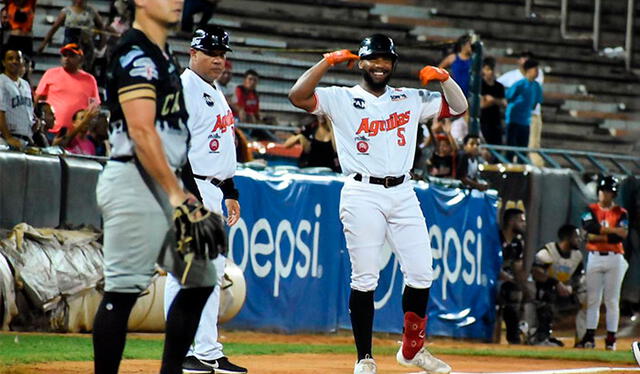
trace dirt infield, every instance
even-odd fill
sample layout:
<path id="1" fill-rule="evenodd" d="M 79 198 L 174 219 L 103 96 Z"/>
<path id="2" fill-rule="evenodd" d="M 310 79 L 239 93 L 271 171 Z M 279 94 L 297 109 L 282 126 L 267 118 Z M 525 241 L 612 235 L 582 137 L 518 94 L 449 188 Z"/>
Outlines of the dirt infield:
<path id="1" fill-rule="evenodd" d="M 347 374 L 353 371 L 354 356 L 346 354 L 286 354 L 282 355 L 233 355 L 233 361 L 247 367 L 251 373 L 270 374 Z M 471 372 L 476 373 L 571 369 L 613 366 L 635 368 L 630 365 L 611 364 L 600 362 L 493 357 L 440 355 L 440 357 L 450 364 L 456 372 Z M 223 332 L 221 338 L 222 342 L 237 342 L 261 344 L 269 343 L 334 344 L 352 344 L 352 339 L 348 334 L 330 335 L 283 335 L 247 332 Z M 16 366 L 4 371 L 0 370 L 1 374 L 76 374 L 92 372 L 92 362 L 51 362 Z M 149 374 L 158 372 L 159 360 L 124 360 L 121 369 L 121 374 Z M 403 368 L 396 364 L 394 356 L 379 354 L 376 358 L 380 373 L 398 374 L 403 373 L 415 373 L 417 370 Z M 436 340 L 432 346 L 447 348 L 483 347 L 490 348 L 497 345 L 484 344 L 446 340 Z M 397 336 L 390 335 L 375 338 L 373 347 L 390 346 L 397 346 Z M 631 339 L 619 340 L 619 348 L 626 350 L 630 347 Z M 162 335 L 151 334 L 143 336 L 153 339 L 159 339 Z M 565 348 L 537 348 L 533 349 L 567 349 Z M 500 345 L 502 349 L 507 345 Z"/>

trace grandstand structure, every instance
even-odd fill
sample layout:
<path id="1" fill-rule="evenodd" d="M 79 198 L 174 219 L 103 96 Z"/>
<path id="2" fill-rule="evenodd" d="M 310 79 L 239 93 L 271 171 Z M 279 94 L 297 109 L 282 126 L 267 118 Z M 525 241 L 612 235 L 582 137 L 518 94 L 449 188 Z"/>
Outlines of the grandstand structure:
<path id="1" fill-rule="evenodd" d="M 221 0 L 211 22 L 225 27 L 230 33 L 234 51 L 229 56 L 234 65 L 234 78 L 231 84 L 240 84 L 245 69 L 254 68 L 262 76 L 259 85 L 262 112 L 275 117 L 279 125 L 295 125 L 305 114 L 291 105 L 287 98 L 288 90 L 303 71 L 319 60 L 323 51 L 346 48 L 354 50 L 362 38 L 376 32 L 386 33 L 397 42 L 401 56 L 392 84 L 396 86 L 419 87 L 417 72 L 425 65 L 438 63 L 444 56 L 451 43 L 464 33 L 475 32 L 484 42 L 485 54 L 497 57 L 499 73 L 515 68 L 516 59 L 513 55 L 523 50 L 532 51 L 543 64 L 545 72 L 542 147 L 634 155 L 639 151 L 628 131 L 640 128 L 640 37 L 634 41 L 634 70 L 626 71 L 624 59 L 605 56 L 593 50 L 593 42 L 588 39 L 564 39 L 561 34 L 560 0 L 534 0 L 530 15 L 525 13 L 525 0 L 282 0 L 272 1 L 250 0 Z M 600 48 L 624 46 L 626 1 L 608 1 L 602 11 Z M 593 4 L 592 0 L 570 0 L 568 27 L 576 33 L 590 32 L 592 26 Z M 56 16 L 65 2 L 58 0 L 39 0 L 34 27 L 35 46 L 40 42 L 50 26 L 46 20 Z M 45 53 L 37 58 L 35 77 L 36 81 L 46 69 L 59 65 L 58 49 L 63 33 L 59 31 Z M 327 74 L 321 84 L 352 85 L 359 79 L 358 73 L 338 66 Z M 171 43 L 184 67 L 188 58 L 188 39 L 172 36 Z M 106 17 L 111 2 L 103 0 L 90 0 L 90 4 Z M 637 8 L 635 18 L 636 30 L 640 27 L 640 12 Z"/>

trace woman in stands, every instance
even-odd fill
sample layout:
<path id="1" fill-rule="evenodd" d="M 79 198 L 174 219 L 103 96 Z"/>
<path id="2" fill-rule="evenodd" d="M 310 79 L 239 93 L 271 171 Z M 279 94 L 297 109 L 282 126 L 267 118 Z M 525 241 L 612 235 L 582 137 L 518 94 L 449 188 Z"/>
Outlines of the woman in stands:
<path id="1" fill-rule="evenodd" d="M 324 116 L 317 116 L 315 121 L 307 128 L 303 128 L 300 134 L 294 135 L 285 141 L 284 148 L 290 148 L 297 144 L 301 145 L 303 149 L 299 162 L 299 167 L 326 167 L 336 172 L 340 172 L 340 168 L 334 142 L 332 130 L 327 118 Z"/>
<path id="2" fill-rule="evenodd" d="M 94 8 L 86 4 L 86 0 L 72 0 L 72 5 L 64 7 L 60 12 L 56 20 L 40 45 L 38 49 L 38 53 L 42 53 L 45 47 L 50 43 L 53 36 L 63 24 L 65 28 L 63 46 L 72 43 L 79 44 L 84 52 L 84 63 L 83 67 L 85 71 L 92 73 L 94 55 L 95 57 L 93 37 L 95 31 L 99 32 L 104 29 L 104 25 L 100 16 Z M 101 37 L 100 45 L 103 39 Z"/>

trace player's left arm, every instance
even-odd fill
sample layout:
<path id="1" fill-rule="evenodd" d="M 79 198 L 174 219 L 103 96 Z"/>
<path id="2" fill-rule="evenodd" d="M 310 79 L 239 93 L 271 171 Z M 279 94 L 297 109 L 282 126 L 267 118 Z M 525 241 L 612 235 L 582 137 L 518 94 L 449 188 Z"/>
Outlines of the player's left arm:
<path id="1" fill-rule="evenodd" d="M 433 80 L 437 80 L 440 82 L 444 97 L 442 108 L 439 117 L 441 118 L 453 115 L 459 115 L 465 112 L 468 108 L 468 102 L 463 92 L 456 82 L 452 79 L 450 77 L 449 73 L 444 69 L 432 66 L 426 66 L 420 70 L 419 77 L 422 85 L 426 85 Z"/>

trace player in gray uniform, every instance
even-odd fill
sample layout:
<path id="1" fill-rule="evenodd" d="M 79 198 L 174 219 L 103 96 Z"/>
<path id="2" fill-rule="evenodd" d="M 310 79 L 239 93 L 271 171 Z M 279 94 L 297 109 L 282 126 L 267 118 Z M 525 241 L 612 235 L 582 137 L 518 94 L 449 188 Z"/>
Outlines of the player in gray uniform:
<path id="1" fill-rule="evenodd" d="M 130 0 L 129 5 L 135 13 L 133 27 L 123 35 L 115 49 L 108 71 L 107 97 L 110 111 L 109 138 L 112 148 L 112 155 L 99 178 L 97 189 L 97 202 L 102 211 L 104 226 L 104 259 L 105 293 L 96 315 L 93 329 L 94 365 L 96 374 L 117 374 L 125 343 L 129 315 L 140 293 L 147 288 L 154 273 L 154 266 L 170 228 L 174 208 L 196 200 L 193 195 L 185 193 L 176 175 L 177 170 L 186 162 L 189 133 L 187 127 L 188 114 L 185 106 L 180 78 L 166 43 L 169 28 L 180 20 L 183 0 Z M 161 374 L 179 374 L 182 370 L 182 363 L 195 334 L 203 307 L 213 289 L 214 281 L 210 284 L 180 290 L 172 303 L 167 320 Z M 210 280 L 213 274 L 206 273 Z"/>
<path id="2" fill-rule="evenodd" d="M 191 43 L 189 67 L 182 73 L 181 79 L 186 99 L 186 106 L 189 117 L 187 124 L 191 135 L 188 155 L 190 167 L 183 170 L 192 172 L 183 173 L 184 183 L 192 192 L 199 195 L 205 207 L 213 212 L 222 213 L 223 199 L 228 213 L 227 225 L 231 226 L 236 223 L 240 217 L 240 207 L 238 203 L 238 191 L 234 188 L 233 178 L 236 168 L 236 157 L 233 131 L 234 121 L 232 112 L 221 90 L 215 86 L 214 81 L 221 75 L 225 68 L 225 53 L 231 51 L 228 34 L 220 27 L 208 25 L 195 30 Z M 247 370 L 232 363 L 223 355 L 222 344 L 218 342 L 217 320 L 220 301 L 220 287 L 224 275 L 225 257 L 220 255 L 213 262 L 217 270 L 218 283 L 209 297 L 202 314 L 194 342 L 183 364 L 183 374 L 211 373 L 224 374 L 247 373 Z M 165 314 L 181 287 L 177 278 L 169 274 L 165 288 Z"/>
<path id="3" fill-rule="evenodd" d="M 28 144 L 32 143 L 32 127 L 34 123 L 33 101 L 30 87 L 27 81 L 20 77 L 20 69 L 22 68 L 23 60 L 21 51 L 12 49 L 6 49 L 2 51 L 1 59 L 4 70 L 3 74 L 0 74 L 0 132 L 6 143 L 13 148 L 20 149 Z"/>

